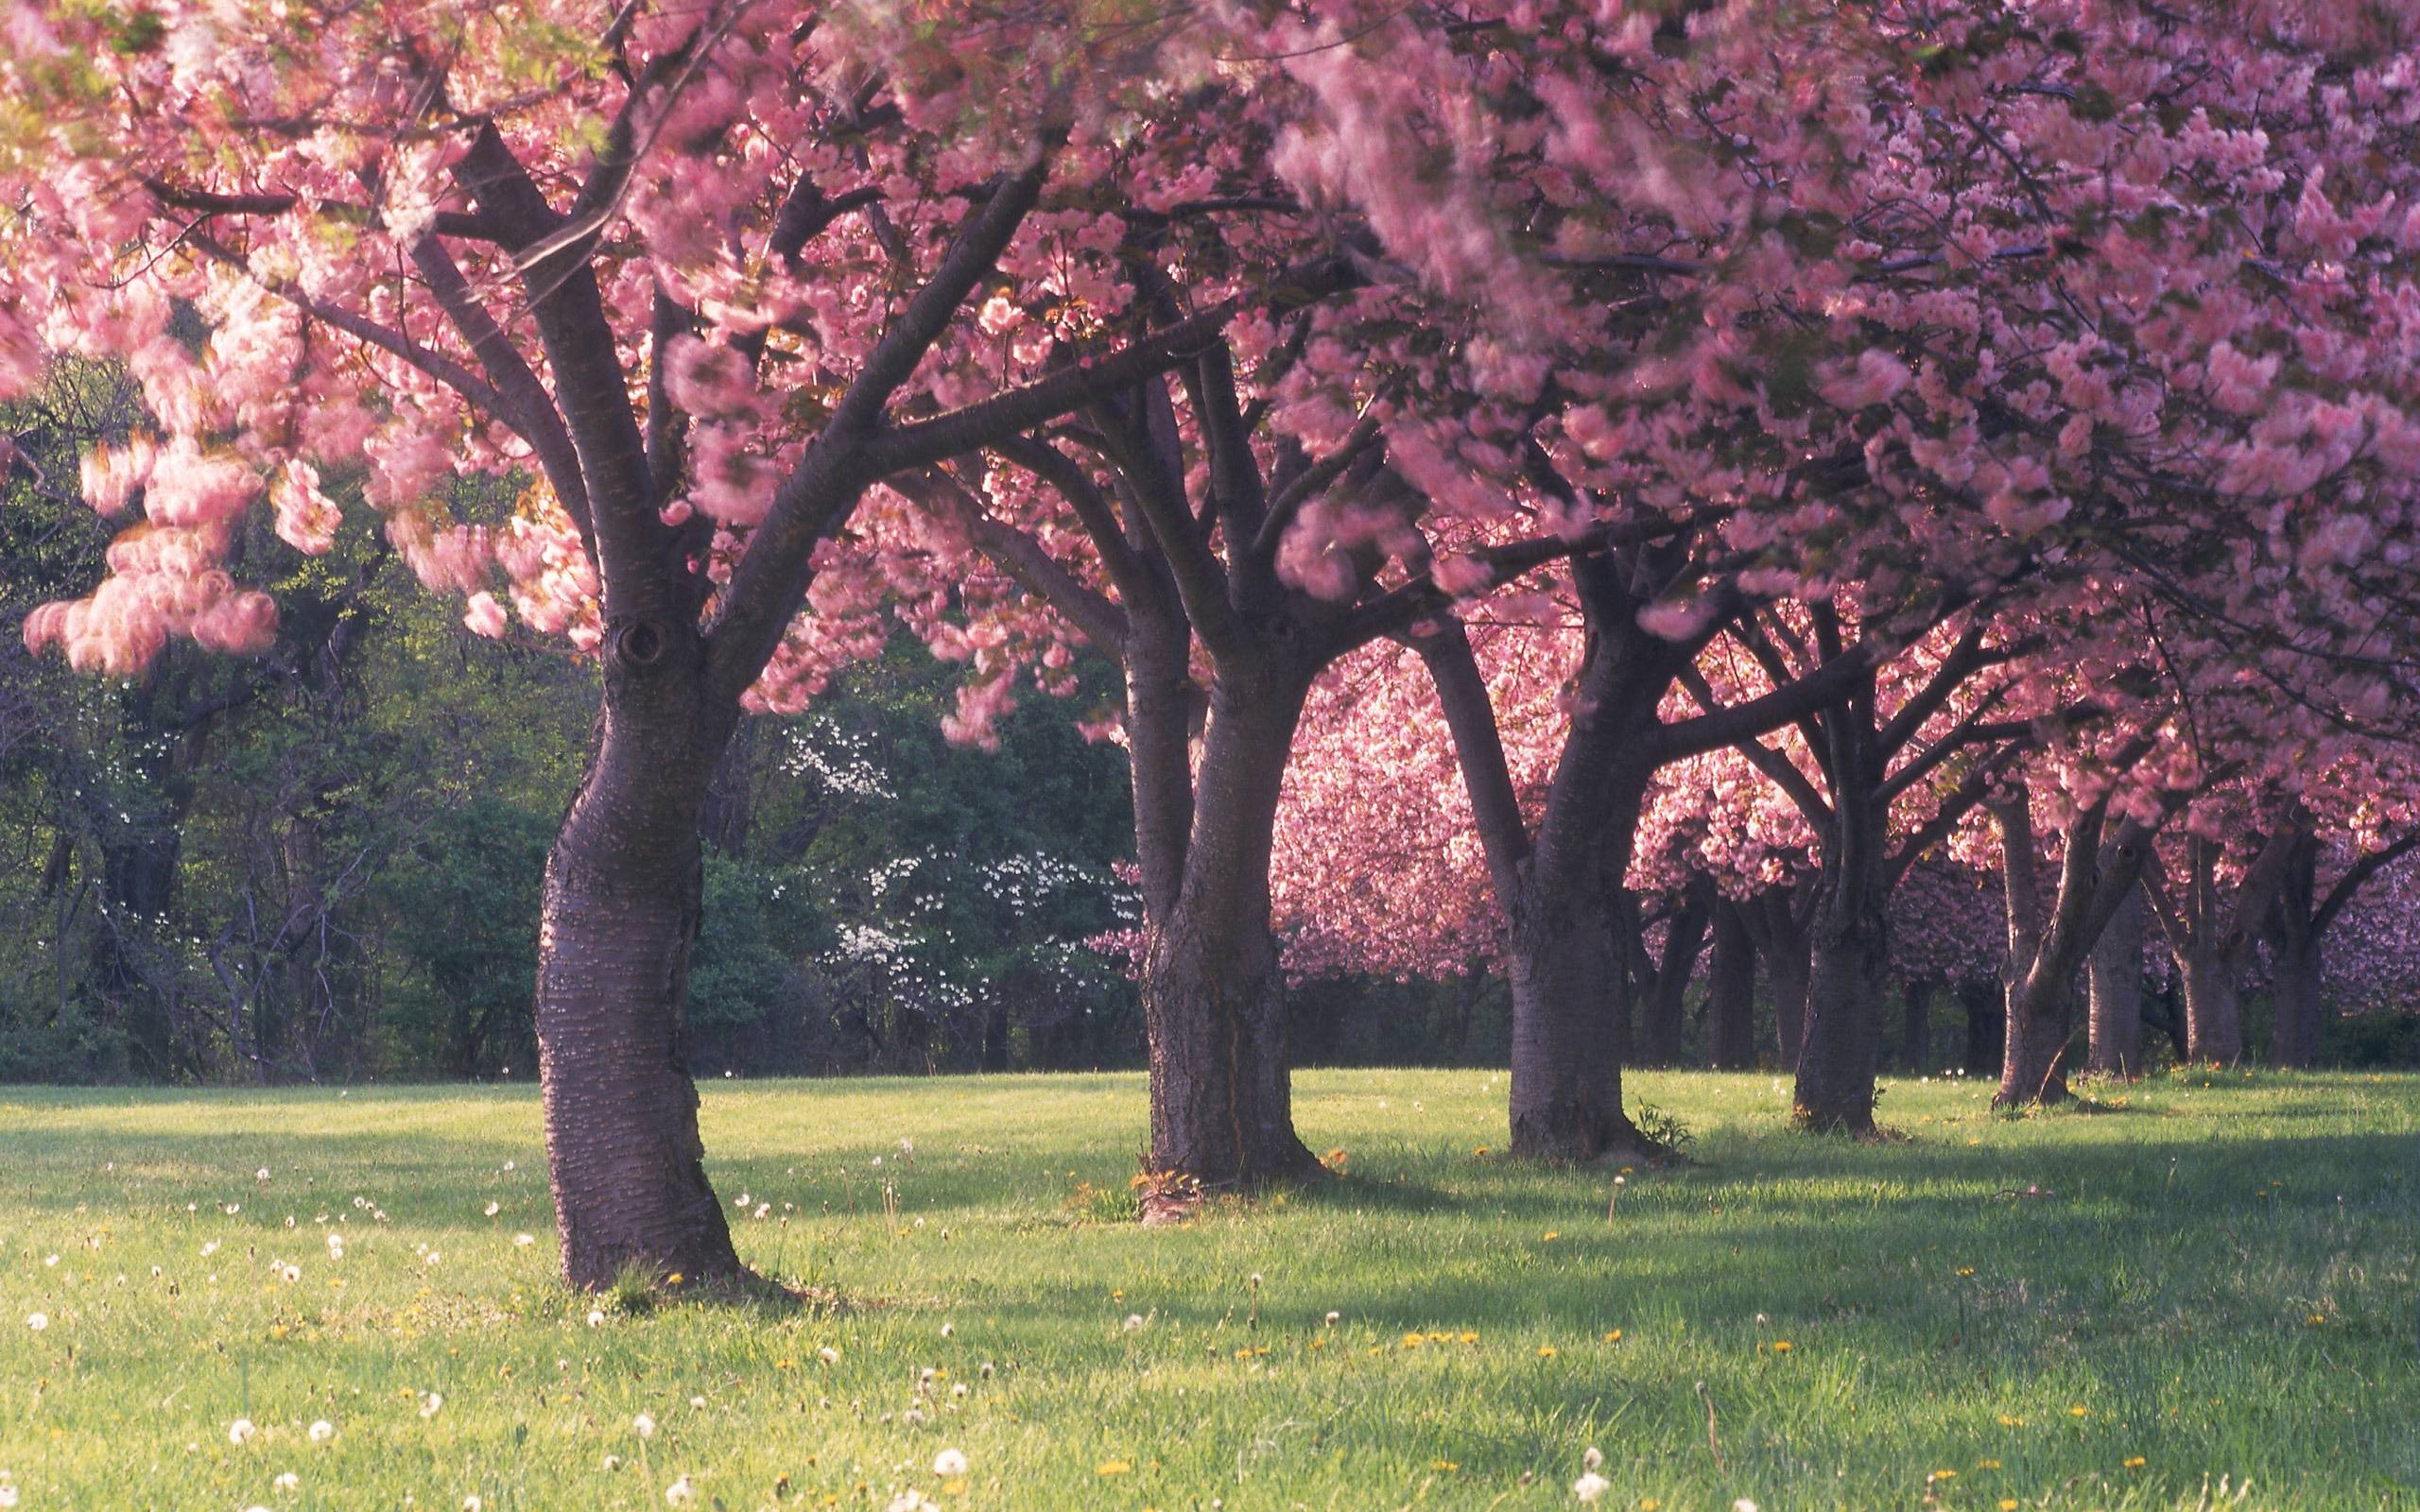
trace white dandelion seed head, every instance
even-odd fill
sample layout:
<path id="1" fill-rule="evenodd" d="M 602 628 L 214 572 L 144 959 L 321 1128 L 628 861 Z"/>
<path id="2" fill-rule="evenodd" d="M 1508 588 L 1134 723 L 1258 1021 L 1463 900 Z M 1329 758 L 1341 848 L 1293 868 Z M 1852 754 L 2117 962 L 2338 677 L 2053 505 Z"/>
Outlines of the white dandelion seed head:
<path id="1" fill-rule="evenodd" d="M 954 1448 L 942 1450 L 933 1460 L 933 1473 L 943 1478 L 953 1478 L 966 1474 L 969 1468 L 969 1458 L 961 1452 Z"/>
<path id="2" fill-rule="evenodd" d="M 239 1447 L 246 1445 L 257 1437 L 258 1430 L 256 1424 L 248 1418 L 238 1418 L 230 1424 L 227 1435 L 231 1444 Z"/>
<path id="3" fill-rule="evenodd" d="M 1600 1450 L 1593 1446 L 1584 1451 L 1582 1457 L 1583 1469 L 1592 1471 L 1600 1469 L 1604 1461 L 1604 1457 Z"/>
<path id="4" fill-rule="evenodd" d="M 292 1492 L 299 1487 L 300 1478 L 296 1472 L 286 1471 L 276 1476 L 272 1482 L 273 1488 L 282 1492 Z"/>
<path id="5" fill-rule="evenodd" d="M 1124 1320 L 1122 1327 L 1125 1332 L 1131 1332 L 1138 1331 L 1145 1326 L 1145 1319 L 1140 1314 L 1130 1314 Z"/>
<path id="6" fill-rule="evenodd" d="M 1594 1504 L 1611 1488 L 1611 1482 L 1601 1475 L 1592 1471 L 1577 1479 L 1572 1486 L 1572 1492 L 1580 1503 Z"/>
<path id="7" fill-rule="evenodd" d="M 37 1332 L 44 1331 L 49 1325 L 49 1317 L 45 1313 L 34 1312 L 27 1314 L 26 1320 L 26 1327 L 31 1331 Z"/>
<path id="8" fill-rule="evenodd" d="M 836 1364 L 841 1355 L 838 1349 L 827 1346 L 819 1349 L 818 1353 L 820 1359 L 824 1365 L 829 1366 Z"/>
<path id="9" fill-rule="evenodd" d="M 657 1431 L 657 1423 L 651 1415 L 641 1411 L 632 1420 L 632 1429 L 643 1439 L 652 1439 Z"/>
<path id="10" fill-rule="evenodd" d="M 514 1243 L 516 1247 L 527 1247 L 534 1245 L 535 1239 L 533 1235 L 526 1232 L 515 1235 Z"/>
<path id="11" fill-rule="evenodd" d="M 668 1505 L 686 1506 L 694 1503 L 697 1493 L 689 1476 L 683 1474 L 677 1478 L 666 1490 L 665 1499 Z"/>
<path id="12" fill-rule="evenodd" d="M 331 1422 L 323 1419 L 315 1421 L 309 1427 L 306 1434 L 307 1440 L 314 1444 L 322 1444 L 332 1440 L 337 1431 Z"/>
<path id="13" fill-rule="evenodd" d="M 441 1394 L 432 1391 L 424 1394 L 421 1402 L 420 1413 L 424 1419 L 433 1418 L 442 1407 L 444 1399 Z"/>
<path id="14" fill-rule="evenodd" d="M 601 1309 L 592 1309 L 586 1316 L 586 1324 L 592 1329 L 599 1327 L 606 1321 L 606 1315 Z"/>

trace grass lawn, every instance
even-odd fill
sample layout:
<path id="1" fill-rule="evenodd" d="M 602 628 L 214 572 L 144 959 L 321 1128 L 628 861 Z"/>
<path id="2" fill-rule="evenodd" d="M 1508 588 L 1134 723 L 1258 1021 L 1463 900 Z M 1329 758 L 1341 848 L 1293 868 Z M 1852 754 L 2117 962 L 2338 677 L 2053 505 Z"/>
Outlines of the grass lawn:
<path id="1" fill-rule="evenodd" d="M 1317 1148 L 1345 1151 L 1347 1180 L 1155 1230 L 1115 1220 L 1145 1111 L 1139 1075 L 709 1085 L 704 1095 L 711 1168 L 752 1264 L 848 1297 L 838 1316 L 680 1300 L 632 1313 L 558 1287 L 534 1094 L 516 1088 L 181 1093 L 0 1091 L 0 1465 L 22 1510 L 289 1508 L 662 1508 L 682 1476 L 698 1507 L 886 1506 L 911 1486 L 946 1508 L 1564 1508 L 1589 1446 L 1602 1449 L 1606 1509 L 1988 1508 L 2420 1508 L 2420 1078 L 2342 1074 L 2170 1078 L 2103 1091 L 2108 1111 L 2004 1120 L 1971 1082 L 1892 1083 L 1883 1107 L 1903 1143 L 1813 1141 L 1787 1130 L 1785 1085 L 1767 1075 L 1640 1074 L 1631 1091 L 1690 1125 L 1695 1164 L 1631 1174 L 1609 1223 L 1610 1172 L 1523 1169 L 1501 1159 L 1503 1077 L 1481 1072 L 1317 1072 L 1297 1078 L 1297 1122 Z"/>

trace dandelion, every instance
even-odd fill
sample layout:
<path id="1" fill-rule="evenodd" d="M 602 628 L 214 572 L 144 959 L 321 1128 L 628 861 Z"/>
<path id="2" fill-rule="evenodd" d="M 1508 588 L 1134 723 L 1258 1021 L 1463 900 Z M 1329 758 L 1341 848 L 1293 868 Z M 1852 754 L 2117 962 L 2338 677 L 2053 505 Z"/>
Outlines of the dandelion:
<path id="1" fill-rule="evenodd" d="M 687 1506 L 696 1500 L 696 1490 L 689 1477 L 684 1474 L 678 1477 L 666 1490 L 665 1499 L 667 1504 L 674 1506 Z"/>
<path id="2" fill-rule="evenodd" d="M 632 1427 L 637 1435 L 643 1439 L 650 1439 L 655 1435 L 657 1429 L 656 1420 L 648 1413 L 641 1412 L 632 1419 Z"/>
<path id="3" fill-rule="evenodd" d="M 956 1449 L 945 1449 L 937 1454 L 933 1462 L 933 1474 L 947 1479 L 961 1476 L 967 1473 L 969 1467 L 968 1457 L 961 1452 Z"/>
<path id="4" fill-rule="evenodd" d="M 465 1496 L 462 1504 L 462 1512 L 484 1512 L 484 1503 L 477 1494 L 474 1493 Z"/>
<path id="5" fill-rule="evenodd" d="M 955 1332 L 954 1324 L 945 1322 L 941 1328 L 941 1336 L 945 1339 L 953 1337 Z"/>
<path id="6" fill-rule="evenodd" d="M 1791 1351 L 1794 1347 L 1790 1340 L 1775 1340 L 1771 1348 L 1777 1353 L 1786 1353 Z"/>
<path id="7" fill-rule="evenodd" d="M 433 1418 L 442 1407 L 444 1400 L 441 1394 L 433 1391 L 424 1394 L 420 1407 L 420 1415 L 424 1420 Z"/>
<path id="8" fill-rule="evenodd" d="M 1339 1311 L 1331 1310 L 1324 1314 L 1324 1321 L 1327 1326 L 1334 1327 L 1340 1321 L 1340 1314 Z"/>
<path id="9" fill-rule="evenodd" d="M 1537 1351 L 1537 1358 L 1547 1359 L 1555 1358 L 1557 1354 L 1555 1347 L 1548 1345 L 1541 1345 Z"/>
<path id="10" fill-rule="evenodd" d="M 1130 1314 L 1124 1320 L 1122 1328 L 1125 1332 L 1132 1332 L 1141 1330 L 1145 1325 L 1145 1318 L 1140 1314 Z"/>
<path id="11" fill-rule="evenodd" d="M 1125 1474 L 1131 1471 L 1132 1468 L 1131 1462 L 1120 1459 L 1112 1459 L 1100 1463 L 1097 1468 L 1097 1476 L 1108 1477 Z"/>
<path id="12" fill-rule="evenodd" d="M 1757 1504 L 1750 1499 L 1742 1497 L 1735 1500 L 1732 1505 L 1732 1512 L 1759 1512 Z"/>
<path id="13" fill-rule="evenodd" d="M 0 1509 L 13 1509 L 19 1505 L 20 1496 L 18 1489 L 12 1485 L 0 1485 Z"/>
<path id="14" fill-rule="evenodd" d="M 45 1267 L 54 1268 L 58 1265 L 60 1259 L 58 1254 L 54 1253 L 47 1256 L 44 1261 Z"/>
<path id="15" fill-rule="evenodd" d="M 2123 1467 L 2130 1469 L 2142 1469 L 2147 1463 L 2145 1456 L 2136 1455 L 2126 1458 L 2122 1463 Z"/>
<path id="16" fill-rule="evenodd" d="M 497 1216 L 500 1211 L 500 1203 L 493 1200 L 486 1205 L 484 1215 L 490 1217 Z"/>
<path id="17" fill-rule="evenodd" d="M 1582 1460 L 1583 1470 L 1592 1471 L 1600 1469 L 1605 1460 L 1600 1449 L 1591 1446 L 1583 1452 Z"/>
<path id="18" fill-rule="evenodd" d="M 50 1321 L 46 1314 L 40 1312 L 33 1312 L 26 1315 L 26 1324 L 30 1331 L 38 1332 L 44 1331 L 48 1326 Z"/>
<path id="19" fill-rule="evenodd" d="M 256 1424 L 248 1418 L 238 1418 L 230 1424 L 227 1436 L 232 1445 L 241 1447 L 252 1441 L 257 1435 L 258 1430 Z"/>
<path id="20" fill-rule="evenodd" d="M 828 1366 L 836 1364 L 840 1357 L 840 1352 L 837 1348 L 826 1346 L 818 1349 L 818 1356 L 821 1363 Z"/>
<path id="21" fill-rule="evenodd" d="M 334 1425 L 328 1421 L 324 1419 L 314 1421 L 305 1432 L 308 1441 L 314 1444 L 323 1444 L 332 1440 L 336 1432 Z"/>
<path id="22" fill-rule="evenodd" d="M 257 1181 L 265 1183 L 271 1179 L 271 1171 L 267 1167 L 263 1167 L 256 1170 L 255 1177 Z"/>
<path id="23" fill-rule="evenodd" d="M 587 1314 L 586 1320 L 587 1326 L 593 1329 L 599 1327 L 606 1321 L 606 1315 L 601 1309 L 593 1309 Z"/>
<path id="24" fill-rule="evenodd" d="M 439 1265 L 441 1262 L 442 1257 L 441 1251 L 432 1249 L 425 1256 L 424 1264 L 433 1267 Z"/>
<path id="25" fill-rule="evenodd" d="M 1602 1336 L 1604 1343 L 1619 1343 L 1623 1337 L 1623 1330 L 1617 1328 L 1607 1332 Z"/>
<path id="26" fill-rule="evenodd" d="M 1583 1474 L 1572 1483 L 1572 1493 L 1580 1503 L 1592 1504 L 1596 1503 L 1611 1488 L 1612 1483 L 1600 1474 L 1591 1471 Z"/>
<path id="27" fill-rule="evenodd" d="M 988 1380 L 992 1378 L 994 1372 L 994 1366 L 990 1362 L 983 1362 L 978 1368 L 978 1375 L 981 1379 Z"/>
<path id="28" fill-rule="evenodd" d="M 299 1282 L 302 1274 L 299 1265 L 287 1263 L 279 1268 L 279 1274 L 285 1281 L 290 1284 Z"/>
<path id="29" fill-rule="evenodd" d="M 2081 1419 L 2089 1416 L 2089 1408 L 2079 1404 L 2071 1406 L 2068 1410 L 2070 1416 L 2076 1418 Z"/>
<path id="30" fill-rule="evenodd" d="M 1930 1478 L 1937 1481 L 1956 1479 L 1959 1472 L 1953 1469 L 1941 1469 L 1931 1472 Z"/>
<path id="31" fill-rule="evenodd" d="M 535 1244 L 534 1235 L 524 1232 L 516 1235 L 513 1242 L 516 1247 L 527 1247 Z"/>

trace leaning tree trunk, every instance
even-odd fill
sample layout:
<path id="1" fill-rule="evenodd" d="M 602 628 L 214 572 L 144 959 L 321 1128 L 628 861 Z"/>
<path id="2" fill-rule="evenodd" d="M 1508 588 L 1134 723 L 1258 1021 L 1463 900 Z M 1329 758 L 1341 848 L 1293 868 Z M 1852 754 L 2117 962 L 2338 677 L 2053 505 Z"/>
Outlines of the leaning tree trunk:
<path id="1" fill-rule="evenodd" d="M 2232 1065 L 2243 1058 L 2240 1003 L 2235 962 L 2221 952 L 2197 950 L 2187 953 L 2182 968 L 2188 1059 L 2194 1063 Z"/>
<path id="2" fill-rule="evenodd" d="M 2140 889 L 2130 889 L 2090 955 L 2087 971 L 2089 995 L 2087 1064 L 2090 1070 L 2103 1074 L 2132 1077 L 2142 1074 L 2142 954 L 2144 903 Z"/>
<path id="3" fill-rule="evenodd" d="M 1223 674 L 1214 688 L 1196 786 L 1192 830 L 1175 896 L 1147 923 L 1142 988 L 1150 1045 L 1151 1168 L 1185 1174 L 1211 1189 L 1243 1188 L 1317 1175 L 1320 1163 L 1294 1132 L 1286 1049 L 1284 984 L 1271 922 L 1269 877 L 1271 844 L 1282 782 L 1309 678 L 1287 670 Z"/>
<path id="4" fill-rule="evenodd" d="M 697 1116 L 699 1101 L 687 1062 L 686 980 L 702 905 L 699 819 L 708 778 L 734 726 L 734 713 L 704 708 L 700 691 L 701 643 L 643 623 L 612 636 L 607 654 L 605 696 L 585 772 L 547 862 L 535 994 L 547 1147 L 565 1278 L 575 1285 L 598 1289 L 631 1269 L 653 1279 L 719 1280 L 743 1276 L 718 1200 L 705 1177 Z"/>
<path id="5" fill-rule="evenodd" d="M 1712 942 L 1707 990 L 1707 1018 L 1711 1026 L 1713 1065 L 1725 1070 L 1746 1070 L 1754 1066 L 1754 1003 L 1756 960 L 1753 937 L 1737 903 L 1724 900 L 1717 905 L 1712 926 Z"/>
<path id="6" fill-rule="evenodd" d="M 1648 954 L 1642 941 L 1638 954 L 1650 966 L 1641 1000 L 1640 1033 L 1635 1056 L 1624 1057 L 1645 1065 L 1676 1066 L 1682 1063 L 1685 1024 L 1685 991 L 1704 945 L 1714 900 L 1711 878 L 1696 878 L 1668 921 L 1665 947 L 1659 959 Z M 1625 909 L 1619 915 L 1625 929 L 1635 931 L 1635 911 Z"/>
<path id="7" fill-rule="evenodd" d="M 2272 1060 L 2279 1068 L 2308 1068 L 2317 1063 L 2324 1013 L 2321 985 L 2321 944 L 2317 936 L 2306 929 L 2286 939 L 2273 938 L 2273 984 Z"/>

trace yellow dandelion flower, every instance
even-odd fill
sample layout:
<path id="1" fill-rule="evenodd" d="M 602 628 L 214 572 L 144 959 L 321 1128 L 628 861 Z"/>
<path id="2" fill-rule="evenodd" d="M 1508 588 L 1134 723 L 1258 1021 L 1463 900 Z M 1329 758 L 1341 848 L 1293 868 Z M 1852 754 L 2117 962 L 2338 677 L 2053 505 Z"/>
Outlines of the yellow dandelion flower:
<path id="1" fill-rule="evenodd" d="M 1132 1470 L 1132 1464 L 1125 1460 L 1115 1459 L 1101 1462 L 1097 1468 L 1097 1476 L 1107 1477 L 1125 1474 Z"/>
<path id="2" fill-rule="evenodd" d="M 1451 1460 L 1439 1459 L 1432 1461 L 1432 1469 L 1437 1471 L 1449 1473 L 1459 1470 L 1459 1463 Z"/>
<path id="3" fill-rule="evenodd" d="M 2000 1512 L 2015 1512 L 2019 1505 L 2017 1499 L 2011 1497 L 2003 1497 L 1997 1503 Z"/>
<path id="4" fill-rule="evenodd" d="M 1987 1457 L 1977 1460 L 1977 1468 L 1980 1469 L 1997 1469 L 2002 1468 L 2002 1463 L 1999 1459 Z"/>
<path id="5" fill-rule="evenodd" d="M 1976 1274 L 1974 1266 L 1963 1266 L 1956 1269 L 1954 1273 L 1958 1278 L 1969 1278 Z"/>
<path id="6" fill-rule="evenodd" d="M 1542 1242 L 1552 1242 L 1560 1238 L 1559 1230 L 1546 1230 L 1542 1236 Z"/>
<path id="7" fill-rule="evenodd" d="M 2082 1405 L 2073 1405 L 2068 1410 L 2070 1416 L 2080 1419 L 2089 1416 L 2089 1409 Z"/>
<path id="8" fill-rule="evenodd" d="M 1459 1337 L 1461 1342 L 1464 1344 L 1475 1344 L 1478 1341 L 1479 1335 L 1476 1331 L 1464 1331 Z"/>
<path id="9" fill-rule="evenodd" d="M 2143 1468 L 2147 1462 L 2144 1456 L 2137 1455 L 2126 1458 L 2122 1463 L 2124 1468 L 2131 1469 Z"/>
<path id="10" fill-rule="evenodd" d="M 1609 1343 L 1619 1343 L 1623 1337 L 1623 1331 L 1619 1329 L 1615 1329 L 1603 1333 L 1603 1341 Z"/>
<path id="11" fill-rule="evenodd" d="M 1556 1357 L 1557 1350 L 1552 1345 L 1541 1345 L 1537 1351 L 1537 1356 L 1542 1359 L 1548 1359 Z"/>
<path id="12" fill-rule="evenodd" d="M 666 1284 L 675 1287 L 682 1286 L 685 1279 L 683 1274 L 676 1271 L 668 1275 L 666 1279 Z"/>
<path id="13" fill-rule="evenodd" d="M 2027 1425 L 2027 1418 L 2004 1414 L 1999 1416 L 1997 1420 L 2002 1426 L 2020 1427 Z"/>
<path id="14" fill-rule="evenodd" d="M 1772 1349 L 1777 1353 L 1786 1353 L 1791 1351 L 1794 1347 L 1790 1340 L 1777 1340 L 1772 1343 Z"/>
<path id="15" fill-rule="evenodd" d="M 1405 1333 L 1401 1340 L 1401 1347 L 1406 1349 L 1413 1349 L 1421 1348 L 1426 1341 L 1425 1335 L 1416 1332 Z"/>
<path id="16" fill-rule="evenodd" d="M 1659 1512 L 1661 1505 L 1660 1500 L 1653 1498 L 1643 1498 L 1639 1504 L 1641 1512 Z"/>
<path id="17" fill-rule="evenodd" d="M 2315 1313 L 2308 1315 L 2307 1322 L 2308 1326 L 2323 1326 L 2326 1320 L 2325 1314 Z"/>
<path id="18" fill-rule="evenodd" d="M 1957 1478 L 1959 1472 L 1953 1469 L 1943 1468 L 1933 1471 L 1931 1478 L 1935 1480 L 1949 1480 Z"/>

